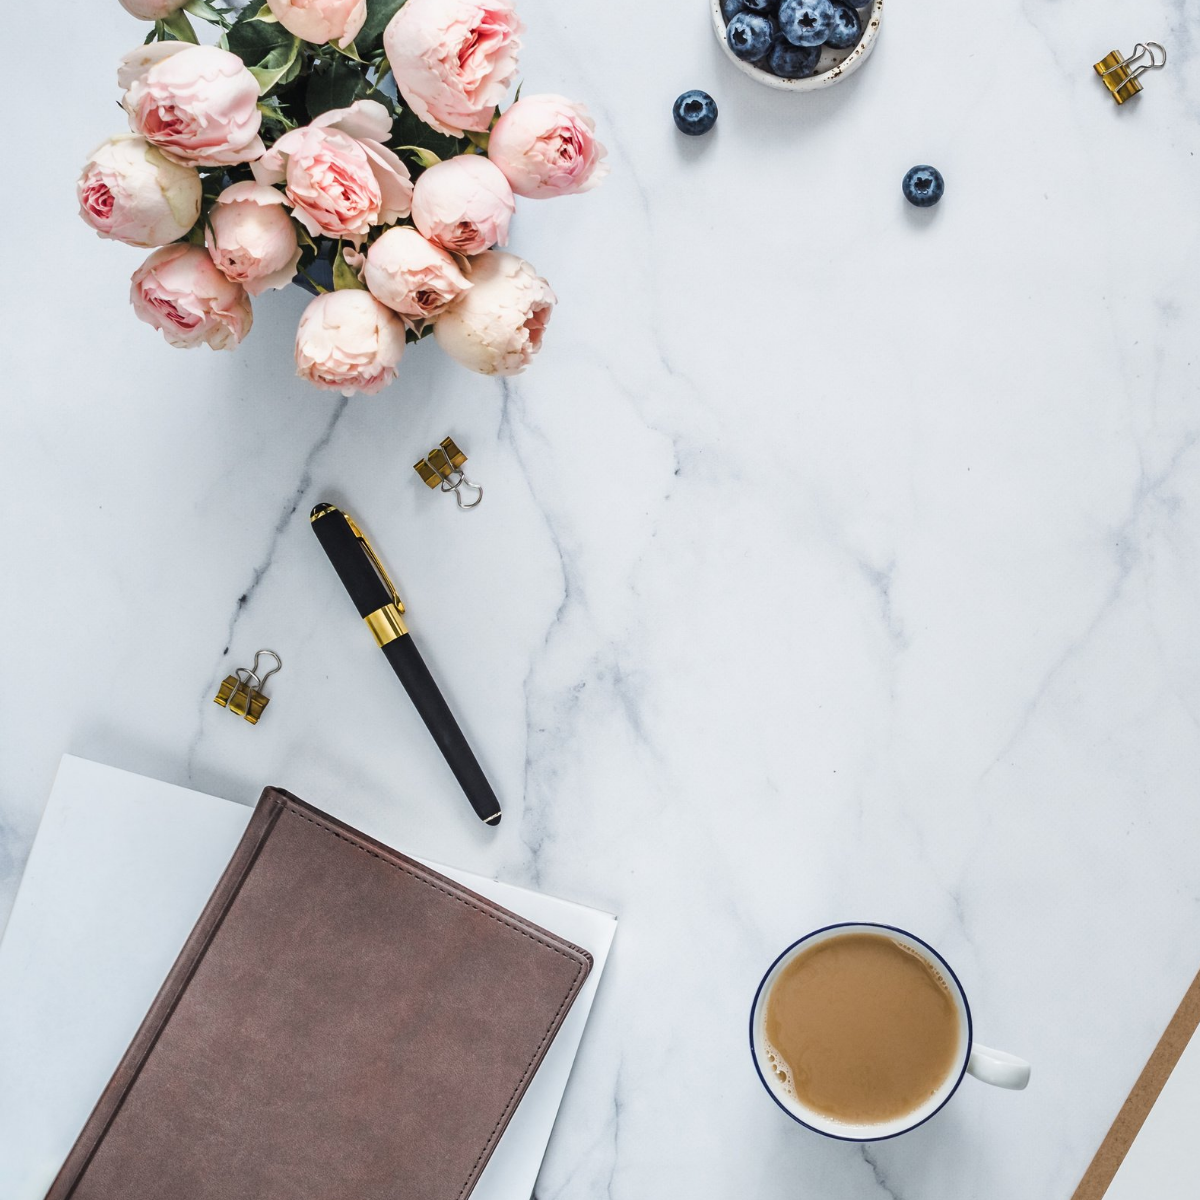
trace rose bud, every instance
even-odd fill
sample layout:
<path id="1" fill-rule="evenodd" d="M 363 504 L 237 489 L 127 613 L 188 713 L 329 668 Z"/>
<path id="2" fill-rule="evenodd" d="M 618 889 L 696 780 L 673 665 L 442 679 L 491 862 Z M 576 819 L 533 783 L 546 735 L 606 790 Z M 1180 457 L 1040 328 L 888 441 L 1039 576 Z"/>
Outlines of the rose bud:
<path id="1" fill-rule="evenodd" d="M 165 151 L 171 158 L 201 166 L 233 165 L 257 159 L 265 149 L 258 135 L 261 121 L 258 84 L 238 56 L 213 46 L 167 41 L 136 48 L 124 57 L 117 81 L 127 90 L 123 101 L 132 129 Z"/>
<path id="2" fill-rule="evenodd" d="M 365 290 L 345 289 L 318 295 L 308 306 L 302 316 L 296 337 L 295 354 L 298 375 L 320 388 L 339 391 L 347 397 L 359 391 L 374 395 L 394 379 L 405 345 L 405 329 L 400 319 Z"/>
<path id="3" fill-rule="evenodd" d="M 140 19 L 148 21 L 164 20 L 186 5 L 187 0 L 120 0 L 121 5 L 131 14 Z"/>
<path id="4" fill-rule="evenodd" d="M 242 284 L 252 296 L 268 289 L 285 287 L 294 277 L 301 252 L 294 226 L 285 206 L 285 198 L 277 189 L 246 180 L 232 185 L 221 192 L 210 212 L 205 241 L 212 260 L 227 278 Z"/>
<path id="5" fill-rule="evenodd" d="M 485 375 L 515 375 L 524 369 L 539 350 L 556 298 L 546 281 L 526 261 L 506 252 L 489 251 L 471 260 L 471 288 L 435 322 L 434 335 L 442 349 L 463 366 Z"/>
<path id="6" fill-rule="evenodd" d="M 411 211 L 412 183 L 407 167 L 382 142 L 391 134 L 392 118 L 380 102 L 369 100 L 357 100 L 352 106 L 323 113 L 307 126 L 285 133 L 252 168 L 256 180 L 269 185 L 283 182 L 295 216 L 311 234 L 347 239 L 358 245 L 374 226 L 391 224 Z"/>
<path id="7" fill-rule="evenodd" d="M 146 140 L 131 134 L 112 138 L 97 149 L 86 164 L 76 187 L 82 218 L 102 236 L 142 247 L 160 247 L 184 237 L 199 218 L 203 187 L 197 170 L 170 160 Z"/>
<path id="8" fill-rule="evenodd" d="M 490 134 L 488 157 L 502 170 L 516 194 L 531 198 L 547 198 L 585 191 L 595 186 L 609 171 L 604 161 L 605 149 L 594 137 L 595 124 L 584 107 L 560 96 L 547 94 L 524 97 L 515 102 L 499 119 Z"/>
<path id="9" fill-rule="evenodd" d="M 414 185 L 412 216 L 414 223 L 424 237 L 451 252 L 467 255 L 476 254 L 493 246 L 507 244 L 509 224 L 515 208 L 512 190 L 501 171 L 482 155 L 469 154 L 451 158 L 424 171 Z"/>
<path id="10" fill-rule="evenodd" d="M 414 326 L 439 314 L 472 286 L 452 257 L 412 228 L 394 226 L 371 245 L 363 261 L 362 278 L 373 295 Z"/>
<path id="11" fill-rule="evenodd" d="M 286 30 L 305 41 L 317 44 L 333 42 L 344 48 L 348 47 L 363 26 L 367 13 L 366 0 L 268 0 L 269 10 Z"/>
<path id="12" fill-rule="evenodd" d="M 181 243 L 163 247 L 153 252 L 132 276 L 131 301 L 137 316 L 160 331 L 172 346 L 184 348 L 205 344 L 214 349 L 230 349 L 237 345 L 250 329 L 252 322 L 251 306 L 244 287 L 226 278 L 215 266 L 204 248 Z"/>
<path id="13" fill-rule="evenodd" d="M 418 117 L 441 133 L 457 137 L 467 130 L 483 132 L 488 129 L 495 110 L 515 75 L 522 27 L 510 0 L 408 0 L 391 19 L 384 33 L 384 46 L 399 93 Z"/>

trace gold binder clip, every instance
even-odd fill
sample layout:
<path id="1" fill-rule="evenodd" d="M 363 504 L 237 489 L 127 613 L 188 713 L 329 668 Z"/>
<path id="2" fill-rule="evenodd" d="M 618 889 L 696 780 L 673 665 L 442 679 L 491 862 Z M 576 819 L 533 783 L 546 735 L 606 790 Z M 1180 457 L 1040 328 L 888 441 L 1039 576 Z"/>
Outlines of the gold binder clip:
<path id="1" fill-rule="evenodd" d="M 465 510 L 473 509 L 481 503 L 483 496 L 483 488 L 466 477 L 462 469 L 468 458 L 450 438 L 446 437 L 438 448 L 430 451 L 428 455 L 414 465 L 414 469 L 429 488 L 454 493 L 459 507 Z M 464 502 L 462 488 L 472 490 L 476 496 L 469 502 Z"/>
<path id="2" fill-rule="evenodd" d="M 1144 89 L 1138 78 L 1147 71 L 1161 68 L 1166 65 L 1167 53 L 1158 42 L 1137 43 L 1132 54 L 1124 58 L 1120 52 L 1115 50 L 1095 65 L 1095 69 L 1119 106 Z"/>
<path id="3" fill-rule="evenodd" d="M 242 717 L 252 725 L 257 723 L 270 699 L 262 693 L 266 680 L 282 668 L 282 660 L 273 650 L 263 649 L 256 653 L 252 668 L 237 668 L 235 672 L 224 679 L 214 699 L 215 703 Z M 274 658 L 276 665 L 264 674 L 259 675 L 259 661 L 264 655 Z"/>

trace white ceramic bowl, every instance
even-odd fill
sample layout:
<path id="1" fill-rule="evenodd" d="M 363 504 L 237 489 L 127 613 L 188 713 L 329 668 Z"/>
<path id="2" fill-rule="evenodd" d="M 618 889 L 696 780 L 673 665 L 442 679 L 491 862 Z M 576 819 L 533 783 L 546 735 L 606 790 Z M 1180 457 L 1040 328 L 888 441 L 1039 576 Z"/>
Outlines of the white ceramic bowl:
<path id="1" fill-rule="evenodd" d="M 725 54 L 740 70 L 764 85 L 785 91 L 802 92 L 816 91 L 840 82 L 862 66 L 874 48 L 881 24 L 884 0 L 873 0 L 869 7 L 859 10 L 864 22 L 864 32 L 857 45 L 848 50 L 823 49 L 817 73 L 805 79 L 784 79 L 739 58 L 730 50 L 726 38 L 726 25 L 722 15 L 720 0 L 710 0 L 714 32 Z"/>

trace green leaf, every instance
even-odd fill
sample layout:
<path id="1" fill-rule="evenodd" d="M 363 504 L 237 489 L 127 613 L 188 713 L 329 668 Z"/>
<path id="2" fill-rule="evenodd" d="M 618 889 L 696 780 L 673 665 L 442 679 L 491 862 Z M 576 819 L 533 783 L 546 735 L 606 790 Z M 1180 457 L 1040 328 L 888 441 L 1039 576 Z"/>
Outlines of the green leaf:
<path id="1" fill-rule="evenodd" d="M 471 144 L 464 139 L 458 139 L 438 133 L 419 119 L 410 109 L 403 108 L 395 119 L 389 145 L 419 146 L 443 160 L 463 154 Z"/>
<path id="2" fill-rule="evenodd" d="M 335 290 L 355 289 L 360 290 L 366 290 L 366 286 L 346 261 L 342 250 L 340 246 L 333 265 L 333 277 Z"/>
<path id="3" fill-rule="evenodd" d="M 249 67 L 250 73 L 258 80 L 260 95 L 266 95 L 276 84 L 288 82 L 296 77 L 301 65 L 299 59 L 300 39 L 292 37 L 290 46 L 282 46 L 273 51 L 257 65 Z"/>
<path id="4" fill-rule="evenodd" d="M 362 72 L 350 60 L 340 57 L 329 61 L 319 60 L 313 64 L 308 79 L 305 100 L 309 115 L 313 118 L 333 109 L 348 107 L 356 100 L 366 95 L 370 86 Z"/>
<path id="5" fill-rule="evenodd" d="M 364 65 L 364 67 L 368 65 L 360 56 L 353 40 L 348 46 L 344 47 L 340 46 L 337 42 L 331 42 L 327 45 L 337 53 L 355 62 Z"/>
<path id="6" fill-rule="evenodd" d="M 192 15 L 209 22 L 223 27 L 227 27 L 226 13 L 219 10 L 205 0 L 189 0 L 184 6 L 184 10 Z"/>
<path id="7" fill-rule="evenodd" d="M 382 46 L 383 33 L 390 20 L 403 5 L 404 0 L 367 0 L 367 17 L 355 40 L 358 51 L 365 59 L 374 58 Z"/>
<path id="8" fill-rule="evenodd" d="M 260 94 L 265 94 L 278 84 L 296 78 L 302 65 L 301 41 L 278 24 L 265 23 L 254 18 L 243 20 L 239 18 L 223 37 L 226 47 L 243 61 L 258 81 Z"/>
<path id="9" fill-rule="evenodd" d="M 489 146 L 490 134 L 487 132 L 482 133 L 474 131 L 466 131 L 465 136 L 468 141 L 485 154 Z"/>
<path id="10" fill-rule="evenodd" d="M 270 24 L 274 24 L 278 23 L 278 18 L 271 10 L 269 4 L 264 3 L 254 14 L 249 20 Z"/>
<path id="11" fill-rule="evenodd" d="M 162 24 L 166 31 L 172 35 L 173 39 L 194 44 L 198 41 L 196 34 L 186 15 L 181 11 L 177 11 L 162 20 Z"/>
<path id="12" fill-rule="evenodd" d="M 274 50 L 291 42 L 294 37 L 280 26 L 260 22 L 252 17 L 246 18 L 244 13 L 226 33 L 224 38 L 230 51 L 236 54 L 249 66 L 256 66 Z"/>
<path id="13" fill-rule="evenodd" d="M 421 167 L 426 169 L 435 165 L 442 161 L 438 156 L 431 151 L 419 146 L 399 146 L 393 148 L 399 151 L 407 152 L 413 156 Z"/>
<path id="14" fill-rule="evenodd" d="M 289 118 L 283 111 L 277 98 L 272 97 L 258 103 L 257 108 L 263 116 L 264 122 L 273 122 L 282 128 L 285 132 L 296 128 L 296 123 Z"/>

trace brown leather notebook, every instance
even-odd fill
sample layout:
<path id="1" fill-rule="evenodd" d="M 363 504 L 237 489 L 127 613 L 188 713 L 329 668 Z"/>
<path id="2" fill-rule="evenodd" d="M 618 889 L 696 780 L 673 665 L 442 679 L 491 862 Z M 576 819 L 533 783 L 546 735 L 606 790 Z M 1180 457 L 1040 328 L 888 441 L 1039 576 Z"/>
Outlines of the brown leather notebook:
<path id="1" fill-rule="evenodd" d="M 581 950 L 277 789 L 265 790 L 230 864 L 47 1196 L 47 1200 L 459 1200 L 468 1197 L 591 968 L 591 957 Z"/>

